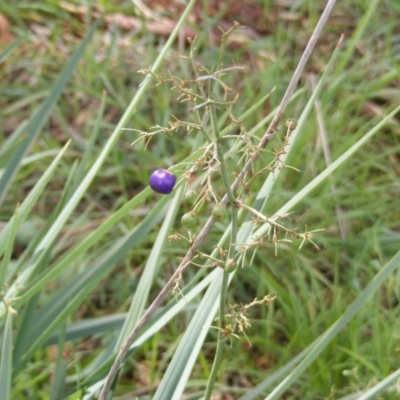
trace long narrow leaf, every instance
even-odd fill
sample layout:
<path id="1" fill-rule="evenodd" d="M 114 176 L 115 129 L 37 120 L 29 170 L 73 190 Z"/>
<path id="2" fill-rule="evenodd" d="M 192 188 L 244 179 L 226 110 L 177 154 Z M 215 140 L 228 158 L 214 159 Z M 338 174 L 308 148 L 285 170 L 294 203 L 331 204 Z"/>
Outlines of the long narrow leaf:
<path id="1" fill-rule="evenodd" d="M 20 206 L 18 210 L 19 221 L 16 225 L 16 229 L 18 229 L 20 225 L 26 218 L 36 203 L 41 194 L 55 172 L 55 170 L 59 163 L 61 159 L 64 155 L 70 143 L 71 142 L 67 142 L 66 144 L 40 178 L 24 200 Z M 7 238 L 9 237 L 12 227 L 14 223 L 15 215 L 10 219 L 7 225 L 3 228 L 0 234 L 0 256 L 3 254 L 5 247 L 4 248 Z M 0 308 L 1 311 L 1 305 Z"/>
<path id="2" fill-rule="evenodd" d="M 61 335 L 59 337 L 56 363 L 55 368 L 50 396 L 50 400 L 57 400 L 63 398 L 63 394 L 65 386 L 65 380 L 67 373 L 67 363 L 65 359 L 64 361 L 63 355 L 63 351 L 65 343 L 65 327 L 63 327 Z"/>
<path id="3" fill-rule="evenodd" d="M 217 269 L 212 272 L 213 278 L 212 283 L 200 303 L 174 355 L 152 400 L 177 399 L 181 398 L 184 389 L 204 340 L 211 325 L 219 306 L 219 300 L 222 274 L 223 270 Z"/>
<path id="4" fill-rule="evenodd" d="M 26 38 L 24 37 L 22 37 L 17 40 L 16 40 L 3 50 L 0 54 L 0 63 L 1 63 L 20 45 L 21 45 Z"/>
<path id="5" fill-rule="evenodd" d="M 360 139 L 322 172 L 288 201 L 285 205 L 278 210 L 274 215 L 282 215 L 289 212 L 314 189 L 328 177 L 338 168 L 341 166 L 357 151 L 365 144 L 393 117 L 400 111 L 400 106 L 398 106 Z M 270 228 L 269 224 L 264 224 L 254 233 L 252 238 L 262 237 Z"/>
<path id="6" fill-rule="evenodd" d="M 128 315 L 123 327 L 119 335 L 115 348 L 117 351 L 119 348 L 129 335 L 132 329 L 142 314 L 148 299 L 149 294 L 154 281 L 154 278 L 159 266 L 160 259 L 172 226 L 178 211 L 184 187 L 182 184 L 176 192 L 174 197 L 170 205 L 169 210 L 159 233 L 151 251 L 136 291 L 133 297 Z"/>
<path id="7" fill-rule="evenodd" d="M 282 154 L 279 158 L 280 163 L 284 164 L 286 159 L 290 154 L 292 150 L 294 142 L 301 133 L 306 121 L 319 94 L 326 78 L 336 60 L 339 53 L 340 45 L 338 45 L 332 55 L 320 79 L 316 88 L 307 103 L 298 121 L 297 127 L 291 134 L 288 142 Z M 261 212 L 265 209 L 274 186 L 278 179 L 282 170 L 278 168 L 278 169 L 268 175 L 263 185 L 257 195 L 252 207 L 254 210 Z M 253 221 L 253 215 L 249 215 L 247 221 L 242 226 L 239 233 L 240 238 L 239 243 L 243 243 L 247 242 L 255 225 Z"/>
<path id="8" fill-rule="evenodd" d="M 302 132 L 308 117 L 313 107 L 316 100 L 319 95 L 327 77 L 331 70 L 339 54 L 340 46 L 339 44 L 335 49 L 318 83 L 315 89 L 303 110 L 297 124 L 295 130 L 291 132 L 288 142 L 282 154 L 279 158 L 279 162 L 284 165 L 286 160 L 292 152 L 294 142 Z M 278 168 L 275 172 L 269 174 L 257 196 L 254 207 L 257 211 L 261 211 L 265 209 L 267 203 L 274 186 L 278 179 L 282 170 Z M 260 208 L 258 204 L 263 202 Z"/>
<path id="9" fill-rule="evenodd" d="M 12 322 L 13 310 L 9 306 L 6 319 L 5 327 L 2 340 L 1 352 L 0 369 L 0 400 L 9 400 L 11 391 L 12 373 L 13 366 L 12 363 L 12 351 L 13 347 L 12 336 Z"/>
<path id="10" fill-rule="evenodd" d="M 367 300 L 394 271 L 400 267 L 400 250 L 378 273 L 337 321 L 326 331 L 307 355 L 293 371 L 266 397 L 266 400 L 280 399 L 283 394 L 326 347 L 330 342 L 346 325 L 361 308 L 365 305 Z"/>
<path id="11" fill-rule="evenodd" d="M 393 111 L 341 156 L 293 197 L 279 210 L 274 215 L 279 215 L 288 212 L 316 187 L 320 183 L 325 179 L 344 163 L 363 145 L 375 134 L 396 114 L 400 111 L 400 107 L 398 107 Z M 291 361 L 275 373 L 262 382 L 255 388 L 245 396 L 241 397 L 241 400 L 250 400 L 255 398 L 268 388 L 272 384 L 287 374 L 287 371 L 292 368 L 293 365 L 298 363 L 305 355 L 311 351 L 320 340 L 321 336 L 310 345 Z M 253 239 L 261 236 L 266 233 L 269 228 L 268 224 L 266 224 L 259 228 L 252 236 Z"/>
<path id="12" fill-rule="evenodd" d="M 175 39 L 187 16 L 194 5 L 196 1 L 192 0 L 187 6 L 170 37 L 152 66 L 151 71 L 146 77 L 112 133 L 95 162 L 88 172 L 83 180 L 46 235 L 36 249 L 36 253 L 32 263 L 23 271 L 13 286 L 9 291 L 8 297 L 14 297 L 18 292 L 17 288 L 26 286 L 28 280 L 39 264 L 41 255 L 45 249 L 49 247 L 68 219 L 98 172 L 106 158 L 122 133 L 122 129 L 128 122 L 139 103 L 149 84 L 153 77 L 155 72 L 161 63 L 170 47 Z"/>
<path id="13" fill-rule="evenodd" d="M 389 389 L 393 384 L 394 382 L 400 378 L 400 369 L 397 369 L 397 370 L 384 379 L 374 386 L 366 391 L 356 399 L 361 400 L 365 400 L 376 399 L 378 395 L 383 393 Z M 398 394 L 398 389 L 396 389 L 396 390 Z"/>
<path id="14" fill-rule="evenodd" d="M 239 400 L 253 400 L 257 399 L 271 386 L 276 382 L 282 379 L 287 376 L 290 371 L 308 354 L 313 346 L 319 341 L 320 337 L 313 342 L 313 343 L 303 350 L 277 371 L 270 375 L 255 387 L 250 390 L 244 395 L 239 398 Z"/>
<path id="15" fill-rule="evenodd" d="M 169 305 L 160 310 L 160 312 L 155 315 L 153 319 L 143 331 L 143 332 L 134 342 L 130 348 L 130 352 L 132 352 L 156 334 L 174 318 L 177 314 L 186 309 L 191 302 L 199 296 L 215 278 L 214 272 L 205 277 L 200 283 L 196 285 L 188 292 L 182 291 L 182 297 L 178 300 L 174 298 Z M 88 369 L 84 371 L 84 376 L 90 368 L 90 375 L 82 384 L 90 384 L 95 378 L 95 376 L 102 376 L 109 367 L 115 357 L 114 354 L 109 357 L 101 362 L 94 368 L 90 365 Z"/>
<path id="16" fill-rule="evenodd" d="M 358 24 L 356 29 L 354 33 L 350 39 L 345 52 L 339 63 L 338 68 L 338 73 L 342 72 L 348 63 L 362 36 L 364 32 L 369 25 L 370 20 L 374 15 L 376 9 L 380 2 L 380 0 L 373 0 L 368 2 L 368 9 Z"/>
<path id="17" fill-rule="evenodd" d="M 0 270 L 0 288 L 4 288 L 6 278 L 9 273 L 9 268 L 13 250 L 14 248 L 14 243 L 17 231 L 18 224 L 20 217 L 19 219 L 18 207 L 9 225 L 9 233 L 6 237 L 4 248 L 5 248 L 4 252 L 4 256 L 2 259 Z M 0 252 L 0 258 L 1 256 L 1 250 Z"/>
<path id="18" fill-rule="evenodd" d="M 22 295 L 19 299 L 16 300 L 18 305 L 29 300 L 33 296 L 37 293 L 48 283 L 66 270 L 71 263 L 76 259 L 77 259 L 101 239 L 111 228 L 134 208 L 148 197 L 151 192 L 149 188 L 147 188 L 125 204 L 87 237 L 69 252 L 53 267 L 43 275 L 38 277 Z"/>
<path id="19" fill-rule="evenodd" d="M 52 90 L 47 98 L 33 115 L 26 126 L 27 139 L 21 142 L 6 167 L 3 175 L 0 179 L 0 206 L 13 179 L 19 169 L 22 160 L 25 155 L 45 124 L 54 106 L 63 92 L 66 85 L 72 76 L 74 70 L 78 62 L 81 58 L 87 45 L 91 39 L 100 21 L 98 21 L 91 29 L 86 37 L 82 42 L 70 59 L 69 61 L 62 71 L 58 80 L 53 86 Z"/>
<path id="20" fill-rule="evenodd" d="M 34 316 L 34 324 L 31 324 L 29 328 L 25 328 L 25 333 L 17 347 L 20 353 L 24 352 L 28 347 L 30 350 L 24 353 L 24 361 L 29 359 L 32 354 L 48 340 L 50 336 L 91 291 L 96 287 L 98 283 L 116 264 L 135 245 L 145 238 L 148 233 L 159 221 L 165 213 L 165 208 L 170 198 L 164 197 L 140 224 L 108 250 L 104 253 L 99 255 L 95 261 L 83 272 L 77 276 L 67 285 L 55 293 L 47 302 Z"/>

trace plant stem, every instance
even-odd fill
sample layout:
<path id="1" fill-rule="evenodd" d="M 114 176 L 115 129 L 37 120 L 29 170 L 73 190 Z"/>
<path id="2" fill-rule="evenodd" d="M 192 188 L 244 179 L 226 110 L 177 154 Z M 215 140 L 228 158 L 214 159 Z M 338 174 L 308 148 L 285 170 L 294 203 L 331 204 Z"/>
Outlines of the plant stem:
<path id="1" fill-rule="evenodd" d="M 221 143 L 221 139 L 218 128 L 218 124 L 215 109 L 211 104 L 210 109 L 211 124 L 215 139 L 218 161 L 220 164 L 220 169 L 223 182 L 226 193 L 231 210 L 231 238 L 230 243 L 231 243 L 228 254 L 228 258 L 234 258 L 235 248 L 235 244 L 237 240 L 237 232 L 238 228 L 237 217 L 238 209 L 234 195 L 229 179 L 225 162 L 223 148 Z"/>
<path id="2" fill-rule="evenodd" d="M 219 326 L 217 344 L 217 348 L 212 368 L 207 385 L 206 390 L 204 397 L 204 400 L 210 400 L 212 393 L 213 388 L 215 383 L 219 368 L 221 364 L 225 346 L 224 335 L 223 331 L 224 327 L 225 313 L 226 298 L 227 294 L 228 281 L 229 273 L 224 271 L 222 280 L 220 300 L 219 315 Z"/>
<path id="3" fill-rule="evenodd" d="M 238 224 L 237 219 L 238 209 L 234 195 L 231 188 L 227 171 L 221 139 L 218 128 L 218 124 L 215 109 L 211 104 L 210 109 L 210 114 L 211 124 L 215 140 L 218 160 L 220 164 L 221 173 L 226 193 L 228 197 L 231 210 L 231 232 L 230 245 L 228 253 L 228 260 L 234 258 L 235 254 L 235 246 L 237 239 Z M 225 319 L 226 302 L 227 298 L 228 279 L 229 273 L 224 270 L 221 287 L 219 314 L 219 324 L 217 344 L 217 348 L 212 368 L 208 382 L 204 399 L 206 400 L 210 400 L 217 375 L 219 369 L 222 361 L 225 344 L 224 341 Z"/>

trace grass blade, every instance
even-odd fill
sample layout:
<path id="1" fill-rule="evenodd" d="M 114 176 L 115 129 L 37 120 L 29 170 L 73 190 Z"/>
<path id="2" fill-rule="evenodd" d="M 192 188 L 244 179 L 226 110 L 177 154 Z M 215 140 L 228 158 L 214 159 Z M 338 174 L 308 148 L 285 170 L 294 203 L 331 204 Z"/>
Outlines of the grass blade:
<path id="1" fill-rule="evenodd" d="M 57 400 L 63 398 L 63 394 L 65 386 L 65 380 L 67 373 L 67 364 L 63 357 L 63 353 L 65 342 L 65 327 L 63 327 L 61 334 L 59 338 L 58 345 L 57 357 L 55 365 L 55 370 L 52 381 L 52 386 L 50 396 L 50 400 Z"/>
<path id="2" fill-rule="evenodd" d="M 398 106 L 360 139 L 329 166 L 295 195 L 281 208 L 274 215 L 281 215 L 291 211 L 307 195 L 338 168 L 342 165 L 357 151 L 365 144 L 393 117 L 400 111 L 400 106 Z M 253 237 L 262 237 L 269 229 L 269 224 L 264 224 L 254 233 Z"/>
<path id="3" fill-rule="evenodd" d="M 213 277 L 212 282 L 202 300 L 197 308 L 196 312 L 192 318 L 174 355 L 152 400 L 175 399 L 181 398 L 184 389 L 200 350 L 217 311 L 219 307 L 219 300 L 222 275 L 223 271 L 219 269 L 215 269 L 211 274 Z"/>
<path id="4" fill-rule="evenodd" d="M 380 286 L 400 265 L 400 250 L 378 273 L 374 278 L 359 295 L 343 314 L 320 338 L 315 345 L 300 363 L 266 398 L 266 400 L 270 400 L 279 399 L 284 393 L 316 358 L 330 342 L 345 326 L 360 309 L 365 306 L 368 299 Z"/>
<path id="5" fill-rule="evenodd" d="M 134 208 L 145 200 L 152 191 L 148 188 L 147 188 L 132 199 L 112 215 L 95 230 L 82 241 L 69 251 L 57 264 L 33 281 L 27 289 L 16 302 L 18 304 L 26 302 L 42 289 L 46 285 L 62 273 L 65 272 L 71 263 L 82 255 L 101 239 L 111 228 Z"/>
<path id="6" fill-rule="evenodd" d="M 70 142 L 67 142 L 66 144 L 40 178 L 18 209 L 18 218 L 19 220 L 16 224 L 15 229 L 18 229 L 20 225 L 26 218 L 36 203 L 41 194 L 55 172 L 55 170 L 66 151 L 69 146 Z M 12 227 L 15 222 L 16 215 L 14 215 L 3 229 L 0 234 L 0 256 L 2 255 L 5 249 L 5 244 L 7 239 L 11 233 Z M 1 311 L 1 305 L 0 308 Z"/>
<path id="7" fill-rule="evenodd" d="M 338 66 L 338 73 L 342 72 L 348 63 L 362 35 L 369 24 L 371 18 L 374 14 L 376 8 L 380 2 L 379 0 L 371 0 L 368 5 L 368 9 L 359 23 L 356 30 L 347 47 L 341 60 Z"/>
<path id="8" fill-rule="evenodd" d="M 23 158 L 42 129 L 48 118 L 53 108 L 64 90 L 66 85 L 72 76 L 74 70 L 78 62 L 81 58 L 87 45 L 91 39 L 100 21 L 98 21 L 91 29 L 88 34 L 74 53 L 61 73 L 59 78 L 54 85 L 52 90 L 47 98 L 29 120 L 26 127 L 27 139 L 23 140 L 18 146 L 15 152 L 6 167 L 3 175 L 0 179 L 0 206 L 10 185 L 19 168 Z"/>
<path id="9" fill-rule="evenodd" d="M 153 321 L 150 321 L 149 325 L 131 346 L 130 349 L 130 353 L 142 345 L 154 335 L 158 333 L 164 327 L 179 313 L 183 310 L 206 289 L 215 278 L 215 274 L 212 273 L 207 276 L 193 288 L 189 291 L 183 290 L 183 296 L 178 300 L 174 299 L 156 315 Z M 91 376 L 88 376 L 87 380 L 82 384 L 87 384 L 93 381 L 93 376 L 99 376 L 103 375 L 105 370 L 111 365 L 112 361 L 115 356 L 111 356 L 94 368 L 89 367 Z M 123 322 L 121 316 L 119 319 L 121 326 Z M 92 385 L 97 386 L 97 383 Z"/>
<path id="10" fill-rule="evenodd" d="M 25 37 L 22 37 L 17 40 L 16 40 L 12 43 L 0 53 L 0 63 L 2 63 L 18 46 L 22 44 L 25 39 Z"/>
<path id="11" fill-rule="evenodd" d="M 5 284 L 6 278 L 9 273 L 9 268 L 12 256 L 12 252 L 13 252 L 16 234 L 18 229 L 17 229 L 19 221 L 18 206 L 12 219 L 7 226 L 9 227 L 9 233 L 6 237 L 4 243 L 4 256 L 2 259 L 0 271 L 0 288 L 3 288 Z M 0 250 L 0 258 L 2 254 Z"/>
<path id="12" fill-rule="evenodd" d="M 380 382 L 369 389 L 357 398 L 359 399 L 357 400 L 368 400 L 377 398 L 378 395 L 386 391 L 390 387 L 392 383 L 400 378 L 400 369 L 398 369 Z M 397 391 L 398 393 L 398 388 Z"/>
<path id="13" fill-rule="evenodd" d="M 123 238 L 116 242 L 112 247 L 102 254 L 89 266 L 82 273 L 78 275 L 67 285 L 57 291 L 33 317 L 29 326 L 25 326 L 24 331 L 18 336 L 19 340 L 15 347 L 19 352 L 15 354 L 16 360 L 22 359 L 22 363 L 29 359 L 37 349 L 47 341 L 51 335 L 66 319 L 78 306 L 82 301 L 96 287 L 98 283 L 134 245 L 137 245 L 159 221 L 164 214 L 166 205 L 169 201 L 169 197 L 164 197 L 145 218 L 140 225 L 135 228 Z"/>
<path id="14" fill-rule="evenodd" d="M 12 377 L 12 371 L 13 367 L 12 362 L 12 351 L 13 347 L 12 338 L 12 314 L 14 312 L 10 306 L 8 309 L 4 331 L 1 349 L 0 372 L 0 400 L 7 400 L 10 398 Z"/>
<path id="15" fill-rule="evenodd" d="M 290 135 L 289 140 L 284 152 L 279 158 L 283 165 L 290 155 L 293 148 L 293 144 L 302 131 L 305 125 L 305 123 L 322 88 L 326 78 L 338 56 L 342 39 L 341 37 L 320 79 L 316 88 L 307 103 L 298 121 L 297 127 Z M 258 211 L 264 210 L 274 186 L 282 170 L 283 169 L 277 169 L 274 173 L 270 173 L 257 196 L 255 203 L 253 207 Z M 259 203 L 263 201 L 261 208 Z"/>
<path id="16" fill-rule="evenodd" d="M 115 351 L 119 348 L 129 335 L 130 332 L 142 314 L 150 292 L 154 279 L 154 278 L 159 266 L 161 256 L 169 234 L 179 208 L 183 192 L 184 185 L 181 185 L 176 191 L 175 195 L 171 203 L 163 224 L 158 235 L 157 236 L 142 274 L 136 291 L 133 297 L 128 315 L 123 327 L 119 335 L 117 342 L 115 346 Z"/>

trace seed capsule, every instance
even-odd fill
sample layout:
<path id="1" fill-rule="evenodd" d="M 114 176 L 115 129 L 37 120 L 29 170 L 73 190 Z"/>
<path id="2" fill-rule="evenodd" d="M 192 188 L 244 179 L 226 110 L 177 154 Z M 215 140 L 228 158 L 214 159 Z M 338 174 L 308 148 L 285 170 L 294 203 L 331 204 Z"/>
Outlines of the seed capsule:
<path id="1" fill-rule="evenodd" d="M 193 205 L 196 200 L 198 196 L 197 192 L 194 190 L 188 190 L 184 197 L 185 202 L 186 202 L 191 205 Z"/>
<path id="2" fill-rule="evenodd" d="M 216 205 L 215 205 L 212 210 L 212 217 L 217 221 L 222 221 L 226 218 L 227 214 L 227 212 L 226 207 L 220 204 Z"/>
<path id="3" fill-rule="evenodd" d="M 231 258 L 227 260 L 226 261 L 224 267 L 225 271 L 229 273 L 231 273 L 235 271 L 237 267 L 237 263 L 235 259 Z"/>
<path id="4" fill-rule="evenodd" d="M 192 211 L 184 214 L 181 219 L 182 226 L 188 229 L 194 228 L 197 225 L 198 221 L 197 215 L 196 213 Z"/>

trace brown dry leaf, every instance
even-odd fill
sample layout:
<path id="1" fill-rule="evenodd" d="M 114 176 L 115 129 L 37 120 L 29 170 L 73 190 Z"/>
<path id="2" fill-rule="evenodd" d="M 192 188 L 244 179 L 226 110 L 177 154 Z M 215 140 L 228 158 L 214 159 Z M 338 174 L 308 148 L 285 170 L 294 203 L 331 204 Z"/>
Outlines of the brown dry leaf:
<path id="1" fill-rule="evenodd" d="M 119 27 L 120 29 L 125 30 L 134 30 L 139 29 L 141 24 L 139 20 L 137 18 L 129 16 L 119 13 L 113 13 L 115 14 L 110 14 L 105 16 L 105 21 L 108 26 L 111 25 L 115 25 Z"/>
<path id="2" fill-rule="evenodd" d="M 120 29 L 128 31 L 132 30 L 136 30 L 140 28 L 142 24 L 142 21 L 134 17 L 125 15 L 120 13 L 113 13 L 115 14 L 106 15 L 104 19 L 107 25 L 117 25 Z M 160 18 L 155 21 L 146 22 L 146 26 L 147 30 L 158 35 L 167 36 L 171 34 L 176 25 L 176 21 L 168 18 Z M 183 28 L 184 36 L 193 36 L 196 34 L 194 32 L 186 28 Z"/>
<path id="3" fill-rule="evenodd" d="M 151 384 L 150 377 L 149 367 L 148 362 L 144 360 L 145 361 L 138 362 L 134 373 L 136 384 L 142 386 L 148 386 Z"/>
<path id="4" fill-rule="evenodd" d="M 398 176 L 399 175 L 400 177 L 400 156 L 396 154 L 391 154 L 393 155 L 389 155 L 389 161 L 394 168 Z"/>
<path id="5" fill-rule="evenodd" d="M 8 20 L 5 15 L 4 15 L 0 13 L 0 45 L 4 44 L 7 45 L 14 41 L 15 40 L 14 36 L 10 33 L 9 28 L 9 24 Z"/>
<path id="6" fill-rule="evenodd" d="M 68 12 L 75 15 L 80 18 L 86 15 L 88 11 L 88 7 L 83 5 L 77 5 L 66 2 L 60 2 L 59 6 Z M 92 16 L 97 19 L 101 14 L 101 10 L 96 6 L 95 6 L 91 8 L 92 12 Z"/>
<path id="7" fill-rule="evenodd" d="M 145 25 L 147 30 L 157 35 L 166 36 L 170 35 L 175 27 L 177 22 L 174 18 L 170 18 L 154 13 L 150 15 L 146 14 L 146 18 Z M 141 28 L 144 20 L 120 13 L 114 13 L 112 14 L 105 15 L 104 20 L 109 30 L 111 26 L 118 26 L 121 30 L 128 31 L 137 30 Z M 253 40 L 259 36 L 253 28 L 240 29 L 240 33 L 230 38 L 230 43 L 243 44 L 243 41 Z M 82 19 L 89 9 L 85 6 L 78 6 L 65 2 L 61 2 L 60 6 L 67 11 L 81 19 Z M 193 37 L 197 34 L 192 30 L 186 27 L 184 27 L 181 32 L 182 37 Z M 220 21 L 220 25 L 226 30 L 230 28 L 233 22 Z M 215 31 L 210 33 L 213 39 L 217 39 L 220 35 L 219 29 L 215 29 Z M 94 19 L 100 16 L 100 9 L 96 9 L 92 11 Z M 155 4 L 164 7 L 167 5 L 168 1 L 163 0 Z M 154 6 L 154 4 L 149 3 L 149 4 Z"/>
<path id="8" fill-rule="evenodd" d="M 148 30 L 157 34 L 167 36 L 171 34 L 176 25 L 176 21 L 167 18 L 163 18 L 158 21 L 150 22 L 146 25 Z M 184 37 L 191 36 L 195 36 L 195 32 L 185 27 L 183 29 L 183 33 Z"/>
<path id="9" fill-rule="evenodd" d="M 108 28 L 113 25 L 117 26 L 121 29 L 126 31 L 137 30 L 142 26 L 142 22 L 140 19 L 120 13 L 112 13 L 114 14 L 109 14 L 104 17 L 105 22 Z M 157 18 L 157 20 L 151 22 L 147 22 L 146 25 L 148 30 L 156 34 L 166 36 L 170 34 L 175 27 L 176 21 L 166 18 Z M 60 5 L 63 9 L 69 12 L 77 17 L 82 19 L 89 9 L 85 6 L 78 6 L 65 2 L 61 2 Z M 92 16 L 97 19 L 100 15 L 100 10 L 95 9 Z M 194 35 L 193 31 L 186 30 L 185 35 Z"/>

